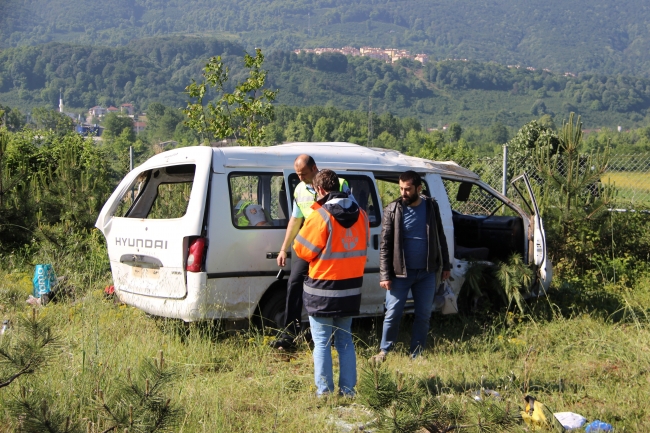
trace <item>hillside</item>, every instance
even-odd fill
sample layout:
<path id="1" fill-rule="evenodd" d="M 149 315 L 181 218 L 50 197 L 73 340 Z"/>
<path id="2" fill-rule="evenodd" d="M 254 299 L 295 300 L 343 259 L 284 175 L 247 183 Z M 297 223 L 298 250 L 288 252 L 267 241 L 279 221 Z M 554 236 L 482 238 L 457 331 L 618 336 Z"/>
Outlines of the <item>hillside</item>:
<path id="1" fill-rule="evenodd" d="M 0 5 L 0 47 L 41 44 L 53 41 L 74 42 L 91 45 L 124 45 L 137 38 L 175 34 L 214 36 L 239 42 L 249 48 L 293 50 L 301 47 L 363 45 L 403 48 L 426 53 L 438 59 L 458 58 L 546 68 L 559 72 L 566 71 L 649 76 L 650 62 L 650 5 L 641 0 L 576 0 L 569 3 L 558 0 L 536 0 L 524 2 L 516 0 L 394 0 L 380 3 L 373 0 L 313 0 L 287 1 L 221 0 L 217 3 L 206 0 L 107 0 L 92 3 L 67 0 L 4 0 Z"/>
<path id="2" fill-rule="evenodd" d="M 393 65 L 363 57 L 348 57 L 338 54 L 312 55 L 276 51 L 267 55 L 265 66 L 269 71 L 268 86 L 280 90 L 277 103 L 293 106 L 325 105 L 345 109 L 367 110 L 370 96 L 374 111 L 416 117 L 428 128 L 455 122 L 470 125 L 488 126 L 497 121 L 517 129 L 527 121 L 549 113 L 559 125 L 571 110 L 581 114 L 587 128 L 621 126 L 628 128 L 644 125 L 650 104 L 650 79 L 583 74 L 574 78 L 538 70 L 517 69 L 490 63 L 451 61 L 431 62 L 425 65 L 405 59 Z M 188 99 L 183 91 L 192 78 L 200 79 L 202 66 L 210 56 L 221 54 L 232 70 L 231 84 L 242 77 L 241 58 L 245 49 L 238 44 L 210 39 L 167 37 L 138 40 L 124 47 L 97 47 L 52 43 L 37 47 L 10 48 L 0 52 L 0 104 L 19 108 L 26 112 L 38 106 L 57 107 L 61 88 L 66 109 L 82 112 L 95 105 L 110 106 L 130 101 L 141 111 L 153 101 L 174 107 L 184 107 Z"/>

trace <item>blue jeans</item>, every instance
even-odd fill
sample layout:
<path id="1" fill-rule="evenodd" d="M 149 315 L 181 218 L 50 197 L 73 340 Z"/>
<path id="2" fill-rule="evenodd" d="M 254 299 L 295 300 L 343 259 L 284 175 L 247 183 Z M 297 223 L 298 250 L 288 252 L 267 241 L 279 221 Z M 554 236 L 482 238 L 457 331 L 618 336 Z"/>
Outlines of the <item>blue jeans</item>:
<path id="1" fill-rule="evenodd" d="M 331 351 L 332 337 L 339 356 L 339 394 L 353 396 L 357 379 L 355 350 L 351 332 L 352 317 L 335 318 L 331 317 L 317 317 L 309 316 L 312 338 L 314 342 L 313 356 L 314 360 L 314 373 L 317 395 L 334 392 L 332 357 Z"/>
<path id="2" fill-rule="evenodd" d="M 407 278 L 392 278 L 392 289 L 386 291 L 386 312 L 383 324 L 383 329 L 380 350 L 386 352 L 392 350 L 397 341 L 399 325 L 410 288 L 413 297 L 415 314 L 411 337 L 410 354 L 415 357 L 425 348 L 431 314 L 432 313 L 434 296 L 436 291 L 436 273 L 430 273 L 425 270 L 407 269 Z"/>

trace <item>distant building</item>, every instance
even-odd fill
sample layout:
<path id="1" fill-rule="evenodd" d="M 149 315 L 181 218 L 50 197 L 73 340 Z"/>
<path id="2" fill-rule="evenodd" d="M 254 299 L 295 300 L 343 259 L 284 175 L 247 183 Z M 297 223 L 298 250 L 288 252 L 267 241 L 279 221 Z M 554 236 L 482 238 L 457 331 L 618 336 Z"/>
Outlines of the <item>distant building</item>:
<path id="1" fill-rule="evenodd" d="M 343 47 L 340 51 L 342 54 L 355 56 L 359 56 L 361 55 L 360 50 L 354 47 L 346 46 L 347 47 Z"/>
<path id="2" fill-rule="evenodd" d="M 429 59 L 427 54 L 417 54 L 414 59 L 416 61 L 418 61 L 424 64 L 425 62 L 426 64 L 429 60 Z"/>
<path id="3" fill-rule="evenodd" d="M 125 113 L 130 116 L 133 116 L 135 112 L 133 105 L 129 103 L 125 103 L 120 105 L 120 111 L 123 113 Z"/>
<path id="4" fill-rule="evenodd" d="M 107 112 L 107 111 L 104 107 L 98 106 L 96 106 L 89 109 L 89 116 L 91 117 L 95 117 L 100 118 L 104 116 Z"/>
<path id="5" fill-rule="evenodd" d="M 108 107 L 106 111 L 109 113 L 116 113 L 120 111 L 117 107 L 111 106 L 109 107 Z"/>
<path id="6" fill-rule="evenodd" d="M 147 124 L 144 122 L 143 122 L 138 121 L 133 123 L 133 130 L 137 135 L 145 129 Z"/>

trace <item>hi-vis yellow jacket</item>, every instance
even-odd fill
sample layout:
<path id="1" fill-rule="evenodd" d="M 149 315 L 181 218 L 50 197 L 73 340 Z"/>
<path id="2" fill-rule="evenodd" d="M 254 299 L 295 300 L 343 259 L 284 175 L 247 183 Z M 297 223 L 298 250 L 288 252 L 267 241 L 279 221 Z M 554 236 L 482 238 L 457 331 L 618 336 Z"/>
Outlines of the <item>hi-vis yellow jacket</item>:
<path id="1" fill-rule="evenodd" d="M 294 249 L 297 255 L 309 263 L 308 277 L 304 284 L 303 302 L 310 316 L 341 317 L 359 314 L 364 269 L 366 261 L 367 246 L 369 242 L 369 222 L 366 213 L 344 193 L 332 192 L 312 206 L 313 211 L 306 220 L 294 243 Z"/>
<path id="2" fill-rule="evenodd" d="M 315 192 L 310 192 L 307 188 L 307 186 L 304 181 L 299 183 L 294 192 L 295 205 L 299 208 L 305 219 L 313 212 L 312 206 L 316 201 L 316 196 Z M 342 178 L 339 178 L 339 191 L 350 194 L 350 189 L 346 180 Z"/>

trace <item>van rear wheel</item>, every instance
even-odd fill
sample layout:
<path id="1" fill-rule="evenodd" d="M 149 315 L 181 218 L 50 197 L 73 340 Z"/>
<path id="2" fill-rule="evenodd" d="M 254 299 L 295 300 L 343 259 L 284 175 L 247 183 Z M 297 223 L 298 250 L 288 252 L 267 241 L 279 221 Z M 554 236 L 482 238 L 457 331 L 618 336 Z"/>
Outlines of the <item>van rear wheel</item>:
<path id="1" fill-rule="evenodd" d="M 284 326 L 284 322 L 286 302 L 286 288 L 280 288 L 275 290 L 261 302 L 259 307 L 260 317 L 259 324 L 263 330 L 281 330 Z"/>

